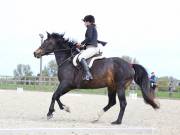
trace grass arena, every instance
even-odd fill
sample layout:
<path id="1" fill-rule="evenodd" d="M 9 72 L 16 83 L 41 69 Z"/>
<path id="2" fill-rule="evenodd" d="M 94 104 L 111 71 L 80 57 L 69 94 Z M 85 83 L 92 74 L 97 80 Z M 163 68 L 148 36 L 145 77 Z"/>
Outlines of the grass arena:
<path id="1" fill-rule="evenodd" d="M 64 95 L 61 99 L 62 103 L 70 107 L 71 113 L 60 110 L 57 104 L 55 106 L 55 111 L 53 119 L 47 120 L 46 115 L 47 114 L 53 92 L 34 92 L 28 91 L 18 92 L 15 90 L 0 90 L 0 134 L 7 135 L 57 135 L 61 134 L 66 135 L 89 135 L 93 134 L 97 135 L 101 134 L 106 135 L 119 135 L 140 134 L 147 135 L 151 134 L 156 135 L 176 135 L 180 133 L 180 106 L 180 100 L 159 99 L 161 106 L 159 110 L 153 110 L 151 106 L 145 104 L 142 98 L 133 99 L 131 98 L 127 98 L 127 105 L 122 124 L 120 125 L 111 125 L 110 123 L 116 119 L 119 111 L 119 103 L 118 103 L 102 116 L 98 122 L 95 123 L 91 122 L 97 118 L 97 113 L 107 104 L 108 100 L 107 96 L 103 95 L 74 94 L 68 94 Z"/>

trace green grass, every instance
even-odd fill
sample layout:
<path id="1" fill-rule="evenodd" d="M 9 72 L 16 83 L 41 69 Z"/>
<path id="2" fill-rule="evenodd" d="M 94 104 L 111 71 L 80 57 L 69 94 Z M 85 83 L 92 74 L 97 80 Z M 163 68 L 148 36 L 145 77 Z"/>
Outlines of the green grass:
<path id="1" fill-rule="evenodd" d="M 12 89 L 16 90 L 18 86 L 19 87 L 24 87 L 22 88 L 26 90 L 37 91 L 45 91 L 50 92 L 56 90 L 57 86 L 58 85 L 30 85 L 14 84 L 0 84 L 0 89 Z M 98 94 L 103 95 L 107 94 L 107 88 L 103 88 L 99 89 L 77 89 L 70 91 L 73 93 L 77 93 L 94 94 Z M 159 91 L 156 93 L 157 97 L 162 98 L 163 98 L 180 99 L 180 89 L 179 92 L 173 92 L 171 97 L 170 95 L 169 97 L 169 95 L 168 91 Z M 142 97 L 142 94 L 140 90 L 137 90 L 135 91 L 139 97 Z M 126 92 L 127 97 L 130 91 L 128 89 Z"/>
<path id="2" fill-rule="evenodd" d="M 0 84 L 0 89 L 14 89 L 14 90 L 18 88 L 16 87 L 21 87 L 26 90 L 37 91 L 53 91 L 58 87 L 56 86 L 51 85 L 53 86 L 50 85 L 26 85 L 16 84 L 18 85 L 14 84 Z"/>
<path id="3" fill-rule="evenodd" d="M 161 98 L 169 98 L 176 99 L 180 99 L 180 91 L 178 92 L 173 92 L 171 96 L 169 96 L 169 92 L 165 91 L 160 91 L 156 92 L 156 97 Z M 136 90 L 138 97 L 142 97 L 142 94 L 140 90 Z"/>
<path id="4" fill-rule="evenodd" d="M 70 92 L 74 93 L 78 93 L 91 94 L 96 94 L 103 95 L 107 94 L 107 89 L 106 88 L 102 88 L 100 89 L 77 89 Z"/>
<path id="5" fill-rule="evenodd" d="M 180 92 L 173 92 L 171 96 L 170 97 L 169 92 L 164 91 L 160 91 L 158 92 L 157 92 L 156 96 L 162 98 L 169 98 L 176 99 L 180 99 Z"/>

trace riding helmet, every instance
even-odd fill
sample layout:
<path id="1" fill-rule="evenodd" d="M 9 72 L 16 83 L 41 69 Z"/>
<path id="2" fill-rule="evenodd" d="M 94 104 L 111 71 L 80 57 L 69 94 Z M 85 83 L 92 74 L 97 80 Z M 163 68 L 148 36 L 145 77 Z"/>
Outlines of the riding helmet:
<path id="1" fill-rule="evenodd" d="M 85 22 L 95 23 L 95 19 L 93 15 L 88 15 L 83 18 L 85 19 L 81 19 Z"/>

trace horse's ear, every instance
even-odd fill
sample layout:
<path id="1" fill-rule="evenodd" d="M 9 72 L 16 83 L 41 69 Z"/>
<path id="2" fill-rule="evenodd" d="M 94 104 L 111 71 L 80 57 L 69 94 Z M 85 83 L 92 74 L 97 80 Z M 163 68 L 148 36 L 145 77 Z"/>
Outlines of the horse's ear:
<path id="1" fill-rule="evenodd" d="M 60 33 L 61 37 L 64 37 L 65 33 L 64 31 L 61 35 Z"/>
<path id="2" fill-rule="evenodd" d="M 70 40 L 69 39 L 70 38 L 65 39 L 65 43 L 66 43 Z"/>
<path id="3" fill-rule="evenodd" d="M 51 35 L 49 35 L 51 34 L 46 31 L 47 35 L 47 38 L 50 38 Z"/>

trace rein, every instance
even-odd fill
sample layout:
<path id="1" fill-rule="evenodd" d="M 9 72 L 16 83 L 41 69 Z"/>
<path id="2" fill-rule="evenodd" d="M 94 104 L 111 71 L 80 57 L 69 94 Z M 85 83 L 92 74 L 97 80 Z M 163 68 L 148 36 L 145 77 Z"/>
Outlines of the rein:
<path id="1" fill-rule="evenodd" d="M 69 49 L 62 49 L 54 50 L 54 52 L 58 52 L 67 51 L 71 50 L 72 53 L 72 48 L 67 48 Z M 53 52 L 46 52 L 47 54 L 45 55 L 54 55 Z"/>
<path id="2" fill-rule="evenodd" d="M 72 52 L 73 48 L 69 48 L 67 49 L 62 49 L 54 50 L 54 52 L 60 52 L 67 51 L 71 51 L 71 56 L 66 59 L 60 64 L 59 63 L 58 68 L 62 66 L 62 65 L 68 61 L 73 57 L 76 55 L 72 54 L 77 51 L 73 51 Z M 47 51 L 48 54 L 46 55 L 55 55 L 52 53 L 48 53 Z"/>
<path id="3" fill-rule="evenodd" d="M 59 63 L 58 68 L 60 67 L 65 63 L 71 59 L 74 55 L 72 55 L 69 57 L 60 64 Z"/>

